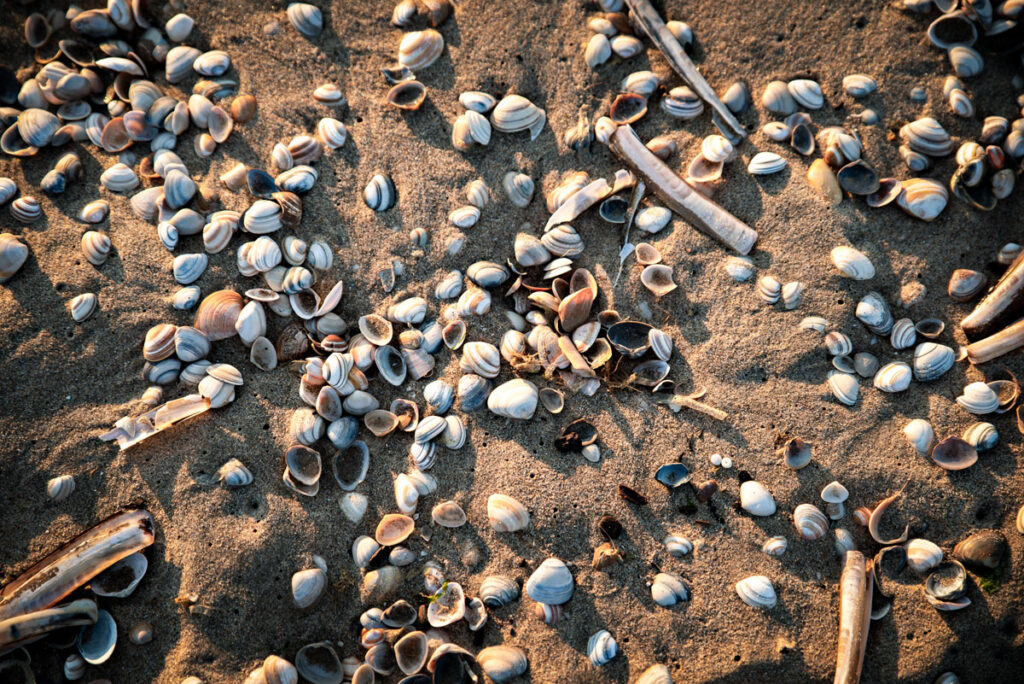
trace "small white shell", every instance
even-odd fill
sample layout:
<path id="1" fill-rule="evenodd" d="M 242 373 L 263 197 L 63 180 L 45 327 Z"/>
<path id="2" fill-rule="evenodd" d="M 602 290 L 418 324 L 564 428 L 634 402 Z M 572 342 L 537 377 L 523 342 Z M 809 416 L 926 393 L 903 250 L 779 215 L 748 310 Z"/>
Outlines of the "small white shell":
<path id="1" fill-rule="evenodd" d="M 516 206 L 520 208 L 524 208 L 528 206 L 533 197 L 535 185 L 533 180 L 527 174 L 511 171 L 503 177 L 503 187 L 509 200 Z"/>
<path id="2" fill-rule="evenodd" d="M 894 349 L 899 350 L 907 349 L 911 347 L 915 344 L 917 336 L 915 325 L 911 319 L 907 318 L 901 318 L 895 322 L 890 332 L 890 342 Z"/>
<path id="3" fill-rule="evenodd" d="M 293 2 L 288 5 L 287 10 L 287 16 L 291 24 L 299 33 L 308 38 L 312 38 L 318 36 L 322 30 L 323 24 L 322 14 L 320 9 L 314 5 L 306 3 Z"/>
<path id="4" fill-rule="evenodd" d="M 824 97 L 820 86 L 817 82 L 807 79 L 797 79 L 787 83 L 787 89 L 797 103 L 804 108 L 818 110 L 824 105 Z"/>
<path id="5" fill-rule="evenodd" d="M 47 495 L 49 499 L 55 502 L 61 501 L 69 497 L 75 489 L 75 481 L 73 476 L 69 475 L 61 475 L 48 481 L 47 486 Z"/>
<path id="6" fill-rule="evenodd" d="M 83 293 L 72 299 L 70 303 L 70 311 L 72 318 L 76 323 L 80 323 L 86 320 L 97 310 L 98 304 L 98 299 L 94 293 Z"/>
<path id="7" fill-rule="evenodd" d="M 891 362 L 881 367 L 875 375 L 873 381 L 873 386 L 882 391 L 891 393 L 902 392 L 909 388 L 912 377 L 912 371 L 909 365 L 903 362 Z"/>
<path id="8" fill-rule="evenodd" d="M 738 595 L 744 603 L 754 608 L 769 609 L 775 606 L 777 602 L 777 595 L 771 582 L 767 577 L 760 575 L 754 575 L 741 580 L 735 586 Z"/>
<path id="9" fill-rule="evenodd" d="M 778 302 L 781 296 L 782 284 L 774 277 L 770 275 L 765 275 L 759 279 L 757 288 L 758 294 L 762 301 L 767 304 L 774 304 Z"/>
<path id="10" fill-rule="evenodd" d="M 298 571 L 291 577 L 291 585 L 293 600 L 300 609 L 304 609 L 313 605 L 322 593 L 327 583 L 326 573 L 320 567 Z"/>
<path id="11" fill-rule="evenodd" d="M 138 177 L 130 167 L 124 164 L 119 162 L 107 169 L 101 174 L 100 179 L 101 185 L 112 192 L 125 192 L 138 187 L 140 181 Z"/>
<path id="12" fill-rule="evenodd" d="M 903 428 L 903 432 L 906 438 L 913 448 L 919 453 L 923 455 L 929 454 L 934 443 L 934 431 L 930 423 L 923 419 L 913 419 Z"/>
<path id="13" fill-rule="evenodd" d="M 995 426 L 987 422 L 977 422 L 968 427 L 963 433 L 962 438 L 968 443 L 975 447 L 977 451 L 981 452 L 986 451 L 994 447 L 998 442 L 999 436 Z"/>
<path id="14" fill-rule="evenodd" d="M 530 519 L 529 513 L 525 506 L 512 497 L 501 494 L 492 494 L 487 500 L 487 513 L 491 527 L 497 532 L 514 532 L 524 529 L 529 525 Z"/>
<path id="15" fill-rule="evenodd" d="M 762 105 L 770 112 L 784 116 L 795 113 L 797 104 L 786 83 L 782 81 L 772 81 L 766 87 L 762 95 Z"/>
<path id="16" fill-rule="evenodd" d="M 461 228 L 469 228 L 475 225 L 479 219 L 481 211 L 477 206 L 467 205 L 454 209 L 449 215 L 449 220 L 452 225 Z"/>
<path id="17" fill-rule="evenodd" d="M 660 572 L 656 575 L 651 585 L 652 598 L 660 606 L 669 607 L 681 601 L 689 601 L 691 594 L 690 589 L 681 577 L 673 573 Z"/>
<path id="18" fill-rule="evenodd" d="M 594 69 L 598 66 L 605 63 L 611 57 L 612 51 L 610 42 L 607 36 L 601 33 L 595 33 L 590 38 L 584 50 L 584 58 L 589 68 Z"/>
<path id="19" fill-rule="evenodd" d="M 498 608 L 509 604 L 518 598 L 520 594 L 519 586 L 512 578 L 500 575 L 491 575 L 484 579 L 480 586 L 478 594 L 484 605 L 490 608 Z"/>
<path id="20" fill-rule="evenodd" d="M 546 113 L 526 98 L 515 94 L 505 96 L 500 100 L 491 113 L 490 120 L 493 127 L 500 132 L 511 133 L 525 130 L 529 130 L 532 141 L 538 137 L 546 122 Z"/>
<path id="21" fill-rule="evenodd" d="M 691 553 L 693 546 L 689 540 L 681 536 L 669 535 L 664 538 L 664 544 L 669 554 L 676 558 L 681 558 Z"/>
<path id="22" fill-rule="evenodd" d="M 672 213 L 669 209 L 659 206 L 641 208 L 637 213 L 634 222 L 637 228 L 647 233 L 652 234 L 658 233 L 671 221 Z"/>
<path id="23" fill-rule="evenodd" d="M 876 86 L 875 82 L 871 77 L 861 74 L 851 74 L 843 78 L 842 84 L 845 91 L 849 96 L 856 98 L 861 98 L 867 96 L 876 91 Z"/>
<path id="24" fill-rule="evenodd" d="M 776 504 L 774 499 L 771 494 L 764 485 L 755 480 L 748 480 L 741 485 L 740 490 L 740 495 L 741 507 L 746 511 L 752 515 L 760 517 L 766 517 L 774 514 L 776 510 Z"/>
<path id="25" fill-rule="evenodd" d="M 970 413 L 977 415 L 983 415 L 995 411 L 999 406 L 999 397 L 985 382 L 972 382 L 965 387 L 962 395 L 956 398 L 958 404 Z"/>
<path id="26" fill-rule="evenodd" d="M 812 504 L 801 504 L 796 507 L 793 516 L 794 524 L 799 533 L 804 539 L 811 540 L 815 540 L 821 538 L 827 531 L 829 527 L 829 523 L 828 519 L 822 511 L 816 506 Z"/>
<path id="27" fill-rule="evenodd" d="M 398 56 L 399 63 L 416 72 L 430 66 L 440 57 L 444 47 L 444 39 L 438 31 L 429 28 L 424 30 L 405 33 L 399 45 Z"/>
<path id="28" fill-rule="evenodd" d="M 919 538 L 915 538 L 908 541 L 905 545 L 908 565 L 916 572 L 923 574 L 927 573 L 941 562 L 944 554 L 941 548 L 929 540 Z"/>
<path id="29" fill-rule="evenodd" d="M 538 401 L 538 389 L 534 384 L 524 379 L 516 378 L 496 387 L 489 396 L 487 402 L 488 408 L 497 415 L 522 420 L 529 420 L 533 415 L 536 409 Z M 477 371 L 470 371 L 486 377 L 491 377 Z"/>
<path id="30" fill-rule="evenodd" d="M 789 164 L 786 160 L 777 154 L 772 152 L 759 152 L 752 158 L 748 164 L 748 172 L 754 175 L 767 175 L 779 172 L 785 168 Z"/>
<path id="31" fill-rule="evenodd" d="M 483 648 L 476 656 L 476 661 L 489 678 L 498 684 L 508 681 L 525 673 L 528 667 L 528 660 L 524 651 L 516 647 L 504 645 Z"/>
<path id="32" fill-rule="evenodd" d="M 587 652 L 589 660 L 594 666 L 599 667 L 609 662 L 618 654 L 618 647 L 616 641 L 607 630 L 600 630 L 589 638 L 587 646 Z"/>
<path id="33" fill-rule="evenodd" d="M 768 555 L 777 557 L 784 554 L 788 547 L 788 540 L 782 535 L 772 537 L 765 541 L 762 547 L 762 551 Z"/>
<path id="34" fill-rule="evenodd" d="M 746 282 L 753 274 L 755 270 L 753 262 L 749 257 L 732 255 L 726 258 L 723 267 L 727 274 L 736 282 Z"/>
<path id="35" fill-rule="evenodd" d="M 955 361 L 955 352 L 948 346 L 932 342 L 924 342 L 915 347 L 913 362 L 914 374 L 917 380 L 925 382 L 937 379 L 946 373 L 953 365 Z"/>
<path id="36" fill-rule="evenodd" d="M 366 496 L 357 492 L 348 492 L 340 499 L 339 504 L 342 512 L 349 521 L 358 524 L 364 516 L 368 506 L 368 500 Z"/>
<path id="37" fill-rule="evenodd" d="M 220 481 L 227 487 L 235 487 L 246 486 L 252 483 L 254 478 L 252 474 L 241 461 L 236 458 L 232 458 L 223 464 L 218 470 L 218 476 Z"/>
<path id="38" fill-rule="evenodd" d="M 847 246 L 837 246 L 831 250 L 831 258 L 833 263 L 843 276 L 858 280 L 867 280 L 873 278 L 875 274 L 875 268 L 867 256 L 855 248 Z"/>

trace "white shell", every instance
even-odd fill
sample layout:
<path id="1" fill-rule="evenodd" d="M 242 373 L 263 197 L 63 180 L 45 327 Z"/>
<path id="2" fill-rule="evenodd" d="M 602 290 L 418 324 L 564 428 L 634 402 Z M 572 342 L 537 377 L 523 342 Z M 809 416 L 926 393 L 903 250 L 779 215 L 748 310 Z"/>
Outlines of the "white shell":
<path id="1" fill-rule="evenodd" d="M 618 647 L 616 641 L 607 630 L 600 630 L 589 638 L 587 646 L 587 652 L 590 662 L 595 666 L 600 667 L 612 660 L 618 654 Z"/>
<path id="2" fill-rule="evenodd" d="M 939 546 L 928 540 L 919 538 L 909 540 L 905 545 L 907 558 L 907 562 L 914 571 L 922 574 L 927 573 L 941 562 L 944 554 L 942 550 Z"/>
<path id="3" fill-rule="evenodd" d="M 771 494 L 764 485 L 757 481 L 753 480 L 748 480 L 741 485 L 740 489 L 741 505 L 743 509 L 752 515 L 763 517 L 769 516 L 775 513 L 776 509 L 776 504 Z"/>
<path id="4" fill-rule="evenodd" d="M 140 181 L 138 177 L 130 167 L 122 163 L 116 163 L 101 174 L 100 179 L 101 185 L 112 192 L 125 192 L 138 187 Z"/>
<path id="5" fill-rule="evenodd" d="M 875 375 L 873 381 L 874 387 L 882 391 L 891 393 L 902 392 L 909 388 L 912 377 L 912 371 L 909 365 L 903 362 L 891 362 L 881 367 Z"/>
<path id="6" fill-rule="evenodd" d="M 785 309 L 790 310 L 795 309 L 800 303 L 805 286 L 802 282 L 796 281 L 792 281 L 783 285 L 781 289 L 781 300 Z"/>
<path id="7" fill-rule="evenodd" d="M 444 40 L 441 34 L 433 29 L 405 33 L 399 45 L 398 58 L 399 63 L 414 71 L 419 71 L 433 64 L 440 56 L 444 48 Z"/>
<path id="8" fill-rule="evenodd" d="M 824 97 L 820 86 L 817 82 L 807 79 L 797 79 L 787 83 L 787 89 L 797 103 L 805 108 L 814 110 L 821 109 L 824 104 Z"/>
<path id="9" fill-rule="evenodd" d="M 619 88 L 620 92 L 627 92 L 639 94 L 646 98 L 650 97 L 654 94 L 662 80 L 655 74 L 648 70 L 643 70 L 631 73 L 622 80 Z"/>
<path id="10" fill-rule="evenodd" d="M 208 256 L 201 253 L 199 254 L 183 254 L 175 257 L 173 267 L 173 271 L 175 279 L 179 284 L 186 285 L 190 284 L 197 280 L 204 272 L 208 263 Z"/>
<path id="11" fill-rule="evenodd" d="M 732 255 L 726 258 L 723 267 L 727 274 L 736 282 L 746 282 L 753 274 L 755 270 L 753 262 L 749 257 Z"/>
<path id="12" fill-rule="evenodd" d="M 987 422 L 977 422 L 968 427 L 963 433 L 962 438 L 967 442 L 973 446 L 980 452 L 986 451 L 994 447 L 998 442 L 999 436 L 995 426 Z"/>
<path id="13" fill-rule="evenodd" d="M 762 301 L 767 304 L 774 304 L 778 302 L 781 296 L 782 287 L 782 283 L 773 276 L 769 275 L 764 275 L 758 281 L 757 288 L 758 294 Z"/>
<path id="14" fill-rule="evenodd" d="M 734 155 L 734 149 L 732 144 L 724 137 L 715 133 L 703 139 L 701 146 L 701 153 L 706 160 L 713 163 L 725 162 L 730 160 Z"/>
<path id="15" fill-rule="evenodd" d="M 965 387 L 962 395 L 956 398 L 958 404 L 970 413 L 977 415 L 983 415 L 995 411 L 999 406 L 999 397 L 985 382 L 972 382 Z"/>
<path id="16" fill-rule="evenodd" d="M 686 556 L 692 551 L 693 547 L 692 543 L 687 539 L 683 537 L 672 535 L 667 535 L 664 540 L 664 544 L 669 554 L 676 558 L 680 558 Z"/>
<path id="17" fill-rule="evenodd" d="M 527 99 L 519 95 L 513 94 L 504 97 L 495 107 L 490 116 L 491 123 L 497 131 L 507 133 L 512 133 L 529 129 L 532 141 L 538 137 L 546 122 L 546 115 L 543 109 L 539 108 Z"/>
<path id="18" fill-rule="evenodd" d="M 881 335 L 888 335 L 894 322 L 891 310 L 881 295 L 876 292 L 868 292 L 858 303 L 855 310 L 855 315 L 871 332 Z"/>
<path id="19" fill-rule="evenodd" d="M 915 344 L 917 335 L 915 325 L 911 319 L 907 318 L 901 318 L 895 322 L 890 332 L 890 343 L 894 349 L 899 350 L 907 349 L 911 347 Z"/>
<path id="20" fill-rule="evenodd" d="M 955 45 L 949 48 L 948 55 L 952 66 L 957 76 L 963 78 L 969 78 L 977 75 L 981 73 L 984 67 L 984 61 L 980 53 L 972 47 L 964 45 Z"/>
<path id="21" fill-rule="evenodd" d="M 955 145 L 948 133 L 938 121 L 931 117 L 923 117 L 901 127 L 899 131 L 900 138 L 912 151 L 934 157 L 940 157 L 948 155 L 954 151 Z"/>
<path id="22" fill-rule="evenodd" d="M 417 325 L 424 321 L 426 315 L 427 301 L 420 297 L 410 297 L 399 302 L 389 307 L 387 311 L 387 318 L 393 322 L 406 323 Z"/>
<path id="23" fill-rule="evenodd" d="M 518 598 L 520 594 L 520 590 L 516 581 L 509 577 L 500 575 L 491 575 L 484 579 L 480 586 L 478 594 L 484 605 L 490 608 L 498 608 L 509 604 Z"/>
<path id="24" fill-rule="evenodd" d="M 529 525 L 530 519 L 529 513 L 525 506 L 515 499 L 509 496 L 501 494 L 492 494 L 487 500 L 487 514 L 492 529 L 497 532 L 514 532 L 524 529 Z"/>
<path id="25" fill-rule="evenodd" d="M 660 231 L 671 221 L 672 213 L 669 209 L 659 206 L 641 208 L 637 213 L 634 222 L 637 228 L 649 234 L 654 234 Z"/>
<path id="26" fill-rule="evenodd" d="M 469 228 L 475 225 L 479 219 L 481 213 L 479 208 L 471 205 L 467 205 L 454 209 L 449 215 L 449 220 L 452 225 L 461 228 Z"/>
<path id="27" fill-rule="evenodd" d="M 791 114 L 795 112 L 797 103 L 790 92 L 786 83 L 781 81 L 772 81 L 766 87 L 762 95 L 762 105 L 770 112 L 784 116 Z"/>
<path id="28" fill-rule="evenodd" d="M 777 557 L 784 554 L 788 547 L 788 540 L 782 535 L 772 537 L 765 541 L 762 547 L 762 551 L 768 555 Z"/>
<path id="29" fill-rule="evenodd" d="M 86 320 L 96 311 L 98 304 L 97 296 L 93 293 L 83 293 L 72 299 L 70 303 L 70 310 L 72 318 L 76 323 L 80 323 Z"/>
<path id="30" fill-rule="evenodd" d="M 821 538 L 827 531 L 829 527 L 829 523 L 828 519 L 822 511 L 816 506 L 812 504 L 801 504 L 796 507 L 793 516 L 794 524 L 799 533 L 804 539 L 813 540 Z"/>
<path id="31" fill-rule="evenodd" d="M 663 607 L 669 607 L 681 601 L 689 601 L 691 593 L 690 589 L 678 574 L 662 572 L 656 575 L 651 585 L 652 597 L 657 604 Z"/>
<path id="32" fill-rule="evenodd" d="M 494 97 L 487 93 L 480 91 L 467 91 L 460 94 L 458 99 L 460 104 L 464 109 L 475 111 L 482 114 L 486 114 L 496 105 L 497 101 Z"/>
<path id="33" fill-rule="evenodd" d="M 75 481 L 73 476 L 69 475 L 61 475 L 48 481 L 47 486 L 47 495 L 49 499 L 55 502 L 61 501 L 69 497 L 75 488 Z"/>
<path id="34" fill-rule="evenodd" d="M 535 186 L 534 182 L 530 176 L 520 172 L 510 171 L 503 178 L 503 187 L 509 200 L 516 206 L 520 208 L 524 208 L 528 206 L 533 197 Z"/>
<path id="35" fill-rule="evenodd" d="M 867 96 L 876 91 L 876 86 L 875 82 L 871 77 L 861 74 L 851 74 L 843 78 L 842 84 L 845 91 L 849 96 L 856 98 L 861 98 Z"/>
<path id="36" fill-rule="evenodd" d="M 322 593 L 327 583 L 326 573 L 321 568 L 317 567 L 299 571 L 293 574 L 291 581 L 291 589 L 294 602 L 301 610 L 312 606 Z"/>
<path id="37" fill-rule="evenodd" d="M 379 550 L 380 546 L 373 538 L 362 534 L 353 541 L 351 552 L 356 565 L 360 568 L 366 568 L 374 554 Z"/>
<path id="38" fill-rule="evenodd" d="M 323 24 L 322 14 L 320 9 L 314 5 L 306 3 L 293 2 L 288 5 L 287 10 L 287 16 L 291 24 L 299 33 L 308 38 L 312 38 L 318 36 L 322 30 Z"/>
<path id="39" fill-rule="evenodd" d="M 434 380 L 424 387 L 423 394 L 424 399 L 430 408 L 439 414 L 443 414 L 447 412 L 453 403 L 455 396 L 454 388 L 448 383 L 442 380 Z"/>
<path id="40" fill-rule="evenodd" d="M 604 63 L 610 58 L 612 53 L 610 41 L 607 36 L 601 33 L 595 33 L 590 38 L 585 48 L 584 55 L 587 65 L 592 69 Z"/>
<path id="41" fill-rule="evenodd" d="M 368 500 L 366 496 L 357 492 L 346 492 L 339 501 L 340 508 L 347 519 L 351 522 L 357 524 L 361 521 L 368 507 Z"/>
<path id="42" fill-rule="evenodd" d="M 235 487 L 246 486 L 252 483 L 254 479 L 252 474 L 241 461 L 236 458 L 232 458 L 223 464 L 218 470 L 219 479 L 226 487 Z"/>
<path id="43" fill-rule="evenodd" d="M 737 593 L 743 602 L 754 608 L 769 609 L 776 605 L 777 597 L 775 590 L 771 582 L 767 577 L 760 575 L 754 575 L 741 580 L 735 585 Z"/>
<path id="44" fill-rule="evenodd" d="M 465 373 L 474 373 L 486 378 L 492 378 L 497 377 L 500 367 L 500 351 L 493 345 L 487 342 L 473 341 L 463 344 L 460 368 Z"/>
<path id="45" fill-rule="evenodd" d="M 483 648 L 476 656 L 476 661 L 489 678 L 498 684 L 508 681 L 525 673 L 528 667 L 528 660 L 524 651 L 516 647 L 504 645 Z"/>
<path id="46" fill-rule="evenodd" d="M 907 440 L 916 451 L 923 455 L 929 454 L 934 443 L 934 431 L 930 423 L 923 419 L 913 419 L 903 428 L 903 432 Z"/>
<path id="47" fill-rule="evenodd" d="M 164 28 L 168 39 L 174 42 L 183 42 L 191 32 L 194 26 L 194 20 L 188 15 L 180 12 L 167 21 Z"/>
<path id="48" fill-rule="evenodd" d="M 532 418 L 538 404 L 538 389 L 533 383 L 523 379 L 517 378 L 500 385 L 493 390 L 487 399 L 487 406 L 494 413 L 504 417 L 525 420 Z"/>
<path id="49" fill-rule="evenodd" d="M 777 154 L 772 152 L 758 152 L 750 161 L 747 168 L 749 173 L 756 175 L 767 175 L 779 172 L 785 168 L 789 164 L 786 160 Z"/>
<path id="50" fill-rule="evenodd" d="M 913 362 L 914 374 L 917 380 L 925 382 L 937 379 L 951 369 L 955 361 L 955 352 L 948 346 L 932 342 L 924 342 L 915 347 Z"/>
<path id="51" fill-rule="evenodd" d="M 397 200 L 397 195 L 394 184 L 390 178 L 382 174 L 378 174 L 373 176 L 364 190 L 363 197 L 367 206 L 374 211 L 380 212 L 385 211 L 393 207 Z"/>
<path id="52" fill-rule="evenodd" d="M 867 280 L 873 278 L 875 274 L 875 268 L 867 256 L 855 248 L 847 246 L 837 246 L 831 250 L 831 258 L 833 263 L 843 276 L 858 280 Z"/>

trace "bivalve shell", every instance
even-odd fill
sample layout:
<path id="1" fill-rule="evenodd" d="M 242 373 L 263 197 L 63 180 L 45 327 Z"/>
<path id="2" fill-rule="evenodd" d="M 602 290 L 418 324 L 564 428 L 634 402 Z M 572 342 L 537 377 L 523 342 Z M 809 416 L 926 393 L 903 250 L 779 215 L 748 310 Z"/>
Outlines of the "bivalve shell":
<path id="1" fill-rule="evenodd" d="M 529 129 L 532 141 L 538 137 L 546 122 L 546 113 L 523 96 L 513 94 L 506 96 L 500 100 L 491 113 L 490 120 L 493 127 L 500 132 L 512 133 Z"/>
<path id="2" fill-rule="evenodd" d="M 773 608 L 777 602 L 777 596 L 771 581 L 763 575 L 754 575 L 741 580 L 736 585 L 736 591 L 741 600 L 748 605 L 755 608 L 766 609 Z"/>
<path id="3" fill-rule="evenodd" d="M 882 391 L 890 393 L 902 392 L 909 388 L 913 373 L 910 366 L 903 362 L 891 362 L 881 367 L 875 375 L 873 381 L 874 387 Z"/>
<path id="4" fill-rule="evenodd" d="M 963 434 L 963 440 L 975 448 L 979 453 L 993 448 L 998 442 L 999 436 L 995 426 L 990 423 L 984 422 L 978 422 L 968 427 Z"/>
<path id="5" fill-rule="evenodd" d="M 320 567 L 298 571 L 291 577 L 291 587 L 293 599 L 297 607 L 305 609 L 313 605 L 323 592 L 327 582 L 326 574 Z"/>
<path id="6" fill-rule="evenodd" d="M 788 91 L 797 104 L 805 108 L 814 110 L 821 109 L 824 104 L 824 98 L 821 87 L 817 82 L 809 79 L 797 79 L 789 82 L 786 86 Z"/>
<path id="7" fill-rule="evenodd" d="M 287 10 L 287 15 L 290 23 L 300 34 L 308 38 L 312 38 L 316 37 L 321 33 L 323 26 L 323 20 L 321 10 L 313 4 L 295 2 L 288 5 Z"/>
<path id="8" fill-rule="evenodd" d="M 394 206 L 397 200 L 397 194 L 393 183 L 390 177 L 381 174 L 377 174 L 371 178 L 370 182 L 366 187 L 363 194 L 364 201 L 369 208 L 378 212 L 386 211 Z"/>
<path id="9" fill-rule="evenodd" d="M 524 208 L 528 206 L 533 197 L 535 186 L 534 182 L 530 176 L 520 172 L 510 171 L 503 178 L 503 187 L 509 200 L 516 206 L 520 208 Z"/>
<path id="10" fill-rule="evenodd" d="M 589 638 L 587 646 L 587 652 L 589 660 L 596 668 L 604 665 L 611 661 L 618 653 L 618 646 L 613 636 L 606 630 L 600 630 Z"/>
<path id="11" fill-rule="evenodd" d="M 750 161 L 747 166 L 748 172 L 754 175 L 768 175 L 776 173 L 785 169 L 788 164 L 786 160 L 777 154 L 772 152 L 758 152 Z"/>
<path id="12" fill-rule="evenodd" d="M 843 276 L 858 280 L 867 280 L 873 278 L 875 274 L 875 269 L 869 258 L 863 253 L 853 247 L 845 246 L 837 246 L 831 250 L 831 258 L 833 263 Z"/>
<path id="13" fill-rule="evenodd" d="M 512 497 L 501 494 L 492 494 L 487 500 L 487 514 L 492 529 L 497 532 L 515 532 L 524 529 L 529 525 L 530 517 L 526 507 Z M 571 572 L 569 578 L 569 595 L 571 595 Z M 536 600 L 543 602 L 553 603 L 539 599 L 530 594 Z M 558 563 L 562 562 L 555 559 L 549 559 Z M 555 603 L 562 603 L 565 601 L 559 601 Z M 548 593 L 543 594 L 549 597 Z M 564 573 L 568 573 L 567 568 Z"/>
<path id="14" fill-rule="evenodd" d="M 903 433 L 908 441 L 918 453 L 925 455 L 929 454 L 934 443 L 934 431 L 931 425 L 926 420 L 920 419 L 912 419 L 903 429 Z"/>
<path id="15" fill-rule="evenodd" d="M 652 597 L 659 606 L 669 607 L 681 601 L 689 601 L 691 594 L 690 588 L 680 576 L 673 573 L 660 572 L 656 575 L 651 584 Z"/>
<path id="16" fill-rule="evenodd" d="M 425 29 L 425 30 L 406 33 L 401 40 L 398 51 L 398 60 L 400 64 L 407 67 L 413 71 L 419 71 L 432 65 L 442 54 L 444 47 L 444 40 L 441 34 L 433 29 Z"/>
<path id="17" fill-rule="evenodd" d="M 924 342 L 915 347 L 913 362 L 914 376 L 920 381 L 925 382 L 937 379 L 947 372 L 953 365 L 955 361 L 955 353 L 953 349 L 947 346 L 932 342 Z"/>
<path id="18" fill-rule="evenodd" d="M 760 517 L 766 517 L 774 514 L 776 510 L 776 504 L 770 492 L 759 482 L 755 480 L 748 480 L 741 485 L 740 490 L 740 497 L 741 507 L 746 511 L 752 515 Z"/>
<path id="19" fill-rule="evenodd" d="M 970 413 L 977 415 L 984 415 L 996 411 L 1000 405 L 999 397 L 988 384 L 981 382 L 972 382 L 965 387 L 962 395 L 956 398 L 957 403 Z"/>
<path id="20" fill-rule="evenodd" d="M 762 95 L 762 105 L 770 112 L 784 116 L 790 115 L 796 111 L 797 103 L 785 82 L 781 81 L 772 81 L 766 87 Z"/>
<path id="21" fill-rule="evenodd" d="M 538 389 L 534 384 L 526 380 L 516 378 L 496 387 L 490 394 L 487 401 L 488 408 L 494 413 L 504 417 L 522 420 L 529 420 L 533 415 L 536 409 L 538 401 Z"/>
<path id="22" fill-rule="evenodd" d="M 487 676 L 498 684 L 508 681 L 525 673 L 528 667 L 528 661 L 525 652 L 521 649 L 513 646 L 497 645 L 482 649 L 476 656 L 476 661 Z"/>
<path id="23" fill-rule="evenodd" d="M 795 526 L 802 537 L 809 540 L 815 540 L 824 536 L 828 529 L 829 525 L 828 519 L 822 511 L 816 506 L 812 504 L 799 504 L 795 510 L 793 518 Z"/>

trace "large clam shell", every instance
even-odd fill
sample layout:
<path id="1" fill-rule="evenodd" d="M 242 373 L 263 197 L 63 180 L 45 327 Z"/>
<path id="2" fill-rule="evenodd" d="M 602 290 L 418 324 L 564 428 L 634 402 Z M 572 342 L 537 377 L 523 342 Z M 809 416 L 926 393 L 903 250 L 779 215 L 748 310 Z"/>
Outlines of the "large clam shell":
<path id="1" fill-rule="evenodd" d="M 795 510 L 793 518 L 795 526 L 802 537 L 809 540 L 815 540 L 821 538 L 827 531 L 829 527 L 829 523 L 828 519 L 822 511 L 816 506 L 812 504 L 799 504 Z"/>
<path id="2" fill-rule="evenodd" d="M 487 401 L 488 408 L 494 413 L 504 417 L 522 420 L 529 420 L 533 415 L 536 409 L 539 397 L 537 388 L 533 383 L 526 380 L 517 378 L 496 387 L 490 394 Z"/>
<path id="3" fill-rule="evenodd" d="M 444 40 L 441 34 L 435 30 L 429 28 L 424 30 L 405 33 L 398 48 L 398 60 L 400 64 L 414 71 L 419 71 L 431 65 L 440 57 L 444 47 Z"/>
<path id="4" fill-rule="evenodd" d="M 534 600 L 545 605 L 560 605 L 566 603 L 573 595 L 574 583 L 572 575 L 565 563 L 556 558 L 548 558 L 532 573 L 525 586 L 525 592 Z"/>
<path id="5" fill-rule="evenodd" d="M 523 650 L 512 646 L 498 645 L 482 649 L 476 656 L 477 662 L 489 678 L 500 684 L 525 673 L 528 667 L 527 656 Z"/>

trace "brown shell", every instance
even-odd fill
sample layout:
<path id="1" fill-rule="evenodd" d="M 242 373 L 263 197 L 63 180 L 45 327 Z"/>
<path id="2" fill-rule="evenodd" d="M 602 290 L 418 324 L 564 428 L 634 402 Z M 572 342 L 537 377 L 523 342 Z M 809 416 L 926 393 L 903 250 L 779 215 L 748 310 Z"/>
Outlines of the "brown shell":
<path id="1" fill-rule="evenodd" d="M 400 543 L 410 536 L 415 526 L 415 522 L 411 517 L 401 514 L 387 514 L 382 518 L 375 531 L 375 540 L 382 546 L 393 546 Z"/>
<path id="2" fill-rule="evenodd" d="M 211 341 L 226 339 L 236 335 L 235 324 L 244 304 L 242 296 L 233 290 L 219 290 L 208 295 L 199 305 L 194 323 L 194 327 L 204 332 Z"/>

